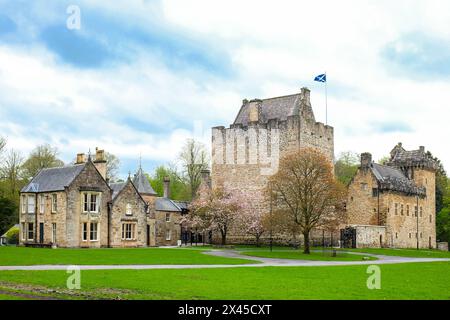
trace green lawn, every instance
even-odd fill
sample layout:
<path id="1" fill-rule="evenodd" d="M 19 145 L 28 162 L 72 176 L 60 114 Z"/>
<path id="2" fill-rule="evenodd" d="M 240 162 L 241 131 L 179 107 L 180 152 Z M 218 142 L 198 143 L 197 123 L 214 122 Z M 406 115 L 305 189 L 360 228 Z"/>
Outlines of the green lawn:
<path id="1" fill-rule="evenodd" d="M 430 258 L 450 258 L 450 251 L 431 250 L 423 249 L 418 250 L 414 249 L 401 249 L 379 248 L 366 248 L 364 249 L 340 249 L 340 250 L 352 252 L 361 252 L 375 254 L 391 256 L 409 257 Z"/>
<path id="2" fill-rule="evenodd" d="M 16 247 L 0 247 L 0 265 L 36 265 L 40 264 L 63 265 L 102 265 L 149 264 L 235 264 L 240 264 L 257 263 L 246 259 L 238 259 L 219 257 L 203 254 L 201 249 L 150 248 L 112 249 L 49 249 Z"/>
<path id="3" fill-rule="evenodd" d="M 76 298 L 83 294 L 90 298 L 155 299 L 253 299 L 257 300 L 272 299 L 450 299 L 450 262 L 434 262 L 432 263 L 421 263 L 381 265 L 381 290 L 369 290 L 366 285 L 367 277 L 367 266 L 297 267 L 250 267 L 218 269 L 188 269 L 172 270 L 168 269 L 150 270 L 117 270 L 81 271 L 81 292 L 77 291 Z M 68 275 L 64 271 L 0 271 L 0 287 L 22 286 L 27 285 L 29 292 L 33 293 L 32 285 L 38 288 L 46 287 L 63 293 Z"/>
<path id="4" fill-rule="evenodd" d="M 249 256 L 258 257 L 270 258 L 293 259 L 300 260 L 341 261 L 352 261 L 373 260 L 377 260 L 376 258 L 367 256 L 345 253 L 337 251 L 337 257 L 332 257 L 330 251 L 313 251 L 309 254 L 304 254 L 302 250 L 275 250 L 271 252 L 267 250 L 247 251 L 241 251 L 241 254 Z"/>

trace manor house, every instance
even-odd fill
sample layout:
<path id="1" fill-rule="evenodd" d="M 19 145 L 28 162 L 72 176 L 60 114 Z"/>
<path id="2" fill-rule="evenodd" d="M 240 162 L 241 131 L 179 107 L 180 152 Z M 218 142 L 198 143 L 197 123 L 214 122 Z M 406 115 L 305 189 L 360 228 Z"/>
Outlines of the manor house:
<path id="1" fill-rule="evenodd" d="M 84 154 L 78 154 L 75 164 L 63 167 L 43 169 L 21 190 L 20 201 L 20 244 L 34 246 L 83 247 L 136 247 L 176 245 L 181 237 L 181 216 L 187 213 L 186 203 L 170 200 L 170 179 L 164 179 L 164 197 L 158 197 L 140 167 L 134 177 L 120 183 L 109 183 L 106 177 L 106 162 L 103 150 L 96 149 L 95 159 L 86 158 Z"/>

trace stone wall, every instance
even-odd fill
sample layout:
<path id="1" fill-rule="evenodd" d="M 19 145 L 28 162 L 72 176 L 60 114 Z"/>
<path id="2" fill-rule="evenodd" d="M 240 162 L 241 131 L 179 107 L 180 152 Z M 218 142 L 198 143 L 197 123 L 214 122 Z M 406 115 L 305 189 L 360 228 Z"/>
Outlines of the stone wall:
<path id="1" fill-rule="evenodd" d="M 181 213 L 177 212 L 155 211 L 155 240 L 157 246 L 175 246 L 181 238 L 181 227 L 180 223 L 181 217 Z M 170 231 L 171 235 L 169 240 L 166 239 L 166 231 Z M 166 223 L 166 214 L 170 215 L 170 221 Z"/>
<path id="2" fill-rule="evenodd" d="M 353 226 L 356 230 L 356 248 L 377 248 L 386 246 L 386 226 L 362 225 Z"/>

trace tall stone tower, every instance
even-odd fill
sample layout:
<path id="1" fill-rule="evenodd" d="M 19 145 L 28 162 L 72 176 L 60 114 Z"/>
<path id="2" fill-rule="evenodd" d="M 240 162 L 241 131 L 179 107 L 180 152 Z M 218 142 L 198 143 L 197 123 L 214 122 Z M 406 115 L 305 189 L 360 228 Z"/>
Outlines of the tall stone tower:
<path id="1" fill-rule="evenodd" d="M 267 185 L 268 178 L 278 170 L 279 159 L 287 152 L 307 147 L 319 148 L 332 162 L 334 157 L 334 140 L 332 127 L 316 121 L 310 101 L 310 89 L 302 88 L 300 93 L 267 99 L 244 100 L 242 105 L 233 124 L 228 128 L 221 126 L 212 128 L 212 186 L 219 183 L 230 189 L 242 191 L 246 196 L 251 206 L 256 210 L 269 210 L 263 192 Z"/>

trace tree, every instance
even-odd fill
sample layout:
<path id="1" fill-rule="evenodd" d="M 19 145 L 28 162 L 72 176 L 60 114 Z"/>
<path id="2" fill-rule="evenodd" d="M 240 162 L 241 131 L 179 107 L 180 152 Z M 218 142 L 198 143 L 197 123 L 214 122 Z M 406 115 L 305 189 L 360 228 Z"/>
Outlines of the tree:
<path id="1" fill-rule="evenodd" d="M 436 227 L 437 239 L 441 241 L 450 242 L 450 181 L 447 182 L 447 187 L 443 195 L 442 208 L 438 213 L 436 219 Z"/>
<path id="2" fill-rule="evenodd" d="M 0 195 L 0 235 L 7 231 L 12 225 L 18 221 L 17 214 L 17 207 L 16 203 L 12 200 L 8 198 L 4 197 Z"/>
<path id="3" fill-rule="evenodd" d="M 118 157 L 108 152 L 105 152 L 105 160 L 107 161 L 106 165 L 107 179 L 108 179 L 112 182 L 116 182 L 118 178 L 119 171 L 120 165 L 120 161 Z"/>
<path id="4" fill-rule="evenodd" d="M 188 219 L 194 223 L 203 226 L 204 230 L 202 231 L 215 230 L 220 231 L 221 237 L 221 244 L 225 246 L 228 232 L 234 226 L 240 212 L 247 210 L 245 197 L 241 194 L 234 191 L 227 190 L 222 185 L 217 185 L 217 186 L 202 193 L 192 201 L 189 207 L 191 213 L 190 214 Z"/>
<path id="5" fill-rule="evenodd" d="M 190 190 L 191 198 L 192 199 L 196 196 L 197 190 L 200 185 L 201 181 L 201 171 L 209 168 L 209 159 L 206 150 L 205 146 L 201 143 L 192 139 L 188 139 L 179 155 L 179 159 L 181 162 L 183 170 L 183 176 Z"/>
<path id="6" fill-rule="evenodd" d="M 338 219 L 338 215 L 341 211 L 336 209 L 342 207 L 345 200 L 345 187 L 338 181 L 334 177 L 332 170 L 332 165 L 324 155 L 318 150 L 311 148 L 306 148 L 287 154 L 280 159 L 278 172 L 269 178 L 269 194 L 274 192 L 277 206 L 286 212 L 290 219 L 297 224 L 304 238 L 304 254 L 310 254 L 310 245 L 309 236 L 312 229 L 325 226 Z"/>
<path id="7" fill-rule="evenodd" d="M 171 198 L 175 200 L 190 200 L 190 194 L 189 189 L 185 182 L 176 171 L 174 167 L 168 166 L 160 166 L 155 169 L 154 174 L 148 177 L 150 183 L 155 192 L 160 196 L 163 196 L 164 190 L 164 178 L 169 176 L 170 180 L 170 188 Z"/>
<path id="8" fill-rule="evenodd" d="M 23 165 L 23 178 L 28 180 L 36 176 L 39 172 L 41 170 L 45 168 L 60 167 L 64 165 L 64 162 L 57 158 L 58 152 L 57 148 L 53 148 L 48 144 L 38 146 L 32 150 L 28 158 Z"/>
<path id="9" fill-rule="evenodd" d="M 2 137 L 0 137 L 0 156 L 1 156 L 6 146 L 6 139 Z"/>
<path id="10" fill-rule="evenodd" d="M 22 172 L 23 157 L 21 156 L 20 152 L 11 149 L 6 155 L 1 168 L 0 169 L 0 175 L 6 183 L 6 189 L 9 196 L 15 198 L 18 194 L 20 186 L 20 180 Z"/>
<path id="11" fill-rule="evenodd" d="M 262 235 L 266 232 L 267 228 L 267 223 L 264 222 L 268 213 L 264 213 L 259 210 L 249 209 L 247 210 L 241 210 L 238 221 L 239 223 L 239 229 L 245 233 L 254 236 L 256 241 L 256 246 L 259 247 L 260 245 L 260 239 Z"/>
<path id="12" fill-rule="evenodd" d="M 359 161 L 360 155 L 351 151 L 341 152 L 338 159 L 335 163 L 335 173 L 336 177 L 339 181 L 345 185 L 348 185 L 355 174 L 358 168 Z"/>

